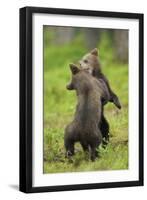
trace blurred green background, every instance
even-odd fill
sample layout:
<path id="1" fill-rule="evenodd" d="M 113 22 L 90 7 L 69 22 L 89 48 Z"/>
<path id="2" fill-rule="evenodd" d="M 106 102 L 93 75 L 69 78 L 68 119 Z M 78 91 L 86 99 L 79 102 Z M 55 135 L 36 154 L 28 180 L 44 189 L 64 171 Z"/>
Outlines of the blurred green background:
<path id="1" fill-rule="evenodd" d="M 109 170 L 128 169 L 128 30 L 101 29 L 89 28 L 62 27 L 44 26 L 43 30 L 44 50 L 44 173 L 68 172 L 102 170 Z M 69 63 L 76 63 L 85 54 L 96 47 L 99 49 L 99 54 L 103 72 L 109 80 L 111 88 L 118 96 L 122 105 L 122 109 L 118 110 L 112 103 L 108 103 L 105 107 L 105 115 L 109 122 L 110 126 L 110 142 L 106 149 L 100 148 L 100 157 L 95 162 L 91 162 L 88 155 L 85 155 L 81 148 L 77 143 L 76 148 L 76 154 L 70 161 L 65 158 L 64 139 L 64 130 L 67 124 L 71 122 L 73 118 L 77 101 L 75 91 L 70 91 L 66 90 L 66 85 L 70 80 L 71 75 L 69 68 Z"/>

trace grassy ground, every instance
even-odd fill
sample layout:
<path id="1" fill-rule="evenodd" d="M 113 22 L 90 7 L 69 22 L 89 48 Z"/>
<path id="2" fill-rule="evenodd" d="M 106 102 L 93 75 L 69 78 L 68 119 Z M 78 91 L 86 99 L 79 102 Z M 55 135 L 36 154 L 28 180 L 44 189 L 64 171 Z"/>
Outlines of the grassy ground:
<path id="1" fill-rule="evenodd" d="M 66 90 L 66 85 L 70 79 L 70 71 L 67 65 L 70 63 L 81 58 L 81 57 L 87 51 L 83 48 L 76 48 L 80 45 L 78 39 L 75 43 L 57 48 L 54 46 L 46 47 L 44 51 L 44 173 L 68 172 L 83 171 L 106 170 L 111 170 L 128 169 L 128 67 L 122 64 L 116 64 L 115 59 L 111 60 L 111 57 L 107 59 L 107 53 L 105 59 L 105 51 L 102 55 L 103 72 L 108 77 L 111 86 L 115 92 L 119 97 L 122 104 L 122 109 L 118 110 L 114 105 L 110 103 L 105 106 L 105 115 L 110 124 L 110 142 L 106 149 L 100 148 L 100 157 L 95 162 L 91 162 L 88 155 L 84 154 L 79 144 L 76 145 L 76 153 L 72 160 L 68 161 L 65 157 L 64 140 L 63 141 L 65 127 L 73 118 L 77 99 L 74 91 L 70 91 Z M 104 43 L 101 48 L 103 53 L 103 48 L 105 45 Z"/>

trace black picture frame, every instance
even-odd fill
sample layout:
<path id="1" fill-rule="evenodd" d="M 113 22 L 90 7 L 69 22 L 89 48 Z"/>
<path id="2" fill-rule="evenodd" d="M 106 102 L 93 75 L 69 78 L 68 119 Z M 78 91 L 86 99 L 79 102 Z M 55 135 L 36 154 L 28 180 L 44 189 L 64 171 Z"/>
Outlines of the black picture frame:
<path id="1" fill-rule="evenodd" d="M 106 188 L 124 187 L 137 186 L 142 186 L 144 177 L 143 156 L 143 52 L 143 25 L 144 23 L 143 18 L 143 14 L 135 13 L 127 13 L 113 12 L 99 11 L 81 10 L 61 9 L 53 8 L 31 7 L 25 7 L 20 9 L 20 72 L 20 181 L 20 191 L 28 193 L 41 192 L 48 192 L 59 191 L 91 189 Z M 120 182 L 96 183 L 89 184 L 71 185 L 58 186 L 34 187 L 32 185 L 32 130 L 32 121 L 33 123 L 32 113 L 32 67 L 32 17 L 34 13 L 45 13 L 66 15 L 81 16 L 92 16 L 118 18 L 135 19 L 139 19 L 139 180 L 135 181 Z"/>

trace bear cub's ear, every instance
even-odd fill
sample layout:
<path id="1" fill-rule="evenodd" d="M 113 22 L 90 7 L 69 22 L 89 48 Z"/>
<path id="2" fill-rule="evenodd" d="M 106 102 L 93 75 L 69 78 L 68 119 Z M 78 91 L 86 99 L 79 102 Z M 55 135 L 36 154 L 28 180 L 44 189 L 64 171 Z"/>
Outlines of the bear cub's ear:
<path id="1" fill-rule="evenodd" d="M 98 49 L 96 48 L 94 48 L 91 52 L 92 55 L 98 56 Z"/>
<path id="2" fill-rule="evenodd" d="M 69 64 L 72 74 L 77 74 L 80 70 L 75 64 Z"/>

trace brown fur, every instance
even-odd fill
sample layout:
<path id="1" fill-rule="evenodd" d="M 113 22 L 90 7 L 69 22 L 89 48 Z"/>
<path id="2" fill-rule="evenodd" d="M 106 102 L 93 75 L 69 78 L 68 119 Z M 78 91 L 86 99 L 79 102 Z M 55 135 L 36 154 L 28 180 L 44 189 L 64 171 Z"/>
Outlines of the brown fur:
<path id="1" fill-rule="evenodd" d="M 117 96 L 112 90 L 109 84 L 109 82 L 103 73 L 102 73 L 100 64 L 99 59 L 98 51 L 96 48 L 94 49 L 89 53 L 83 56 L 83 57 L 80 61 L 80 66 L 81 68 L 86 70 L 100 81 L 101 81 L 101 82 L 109 92 L 109 97 L 110 95 L 109 101 L 114 103 L 120 110 L 121 106 L 121 105 Z"/>
<path id="2" fill-rule="evenodd" d="M 71 83 L 67 85 L 67 89 L 72 90 L 76 90 L 78 101 L 76 110 L 74 118 L 72 122 L 66 127 L 64 140 L 66 151 L 66 155 L 69 156 L 74 154 L 74 146 L 75 142 L 80 142 L 83 148 L 83 150 L 90 150 L 91 154 L 91 160 L 94 161 L 96 156 L 96 150 L 102 141 L 102 137 L 101 132 L 99 128 L 99 125 L 101 118 L 102 107 L 101 102 L 101 97 L 103 92 L 98 81 L 88 73 L 84 70 L 82 70 L 78 69 L 76 65 L 71 64 L 70 66 L 72 74 L 72 78 Z"/>

